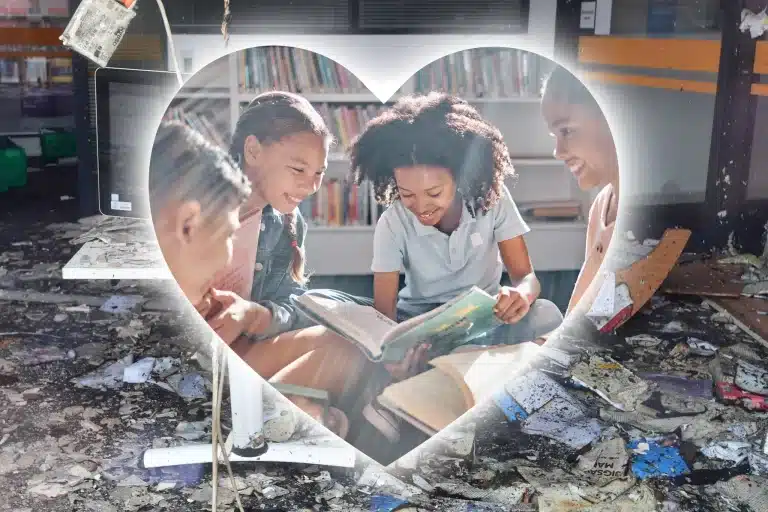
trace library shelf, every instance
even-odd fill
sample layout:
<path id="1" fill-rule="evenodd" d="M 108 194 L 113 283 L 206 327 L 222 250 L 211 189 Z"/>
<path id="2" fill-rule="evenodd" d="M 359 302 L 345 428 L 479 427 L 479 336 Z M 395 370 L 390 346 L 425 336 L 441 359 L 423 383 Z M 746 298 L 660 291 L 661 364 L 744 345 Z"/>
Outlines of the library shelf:
<path id="1" fill-rule="evenodd" d="M 343 148 L 366 121 L 405 94 L 428 91 L 435 79 L 427 70 L 420 80 L 415 76 L 384 103 L 368 91 L 344 93 L 338 90 L 362 91 L 364 87 L 328 62 L 312 64 L 306 55 L 292 56 L 290 61 L 254 61 L 234 53 L 215 61 L 192 76 L 177 96 L 176 105 L 218 120 L 209 123 L 191 116 L 190 121 L 200 125 L 213 125 L 221 132 L 219 140 L 227 140 L 243 107 L 265 88 L 264 84 L 292 83 L 293 88 L 318 108 L 339 142 L 328 157 L 329 167 L 324 184 L 331 181 L 345 182 L 349 161 Z M 457 82 L 456 89 L 468 88 L 485 94 L 455 93 L 480 109 L 482 114 L 499 127 L 507 141 L 520 181 L 511 190 L 517 201 L 524 197 L 526 202 L 583 201 L 585 212 L 590 199 L 577 191 L 563 163 L 552 157 L 552 141 L 538 113 L 538 63 L 534 73 L 513 64 L 505 76 L 489 74 L 488 68 L 477 68 L 474 75 L 468 74 Z M 370 275 L 373 235 L 379 209 L 370 197 L 361 203 L 370 225 L 329 225 L 307 218 L 309 224 L 306 241 L 308 268 L 314 275 Z M 576 270 L 582 265 L 587 227 L 580 221 L 568 222 L 532 222 L 526 239 L 536 270 Z M 329 197 L 339 197 L 337 192 L 331 195 L 321 194 L 312 199 L 322 205 L 310 210 L 321 211 L 320 218 L 338 218 L 339 207 L 328 204 Z M 447 72 L 455 79 L 461 66 L 449 57 L 445 58 Z M 475 87 L 478 79 L 483 83 L 480 90 Z"/>

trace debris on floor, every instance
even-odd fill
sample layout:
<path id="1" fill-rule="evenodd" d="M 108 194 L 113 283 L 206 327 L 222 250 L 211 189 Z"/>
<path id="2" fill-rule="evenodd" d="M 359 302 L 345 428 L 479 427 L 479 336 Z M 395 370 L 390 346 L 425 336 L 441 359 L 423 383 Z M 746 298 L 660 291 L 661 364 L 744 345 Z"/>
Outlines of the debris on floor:
<path id="1" fill-rule="evenodd" d="M 768 349 L 754 321 L 768 322 L 768 316 L 744 316 L 719 301 L 750 299 L 756 310 L 768 311 L 758 283 L 768 281 L 761 259 L 718 260 L 752 297 L 691 292 L 655 296 L 616 333 L 603 333 L 588 341 L 578 332 L 567 332 L 541 349 L 542 356 L 527 373 L 517 376 L 453 428 L 436 436 L 435 450 L 413 451 L 386 469 L 367 460 L 350 469 L 279 463 L 233 463 L 234 484 L 222 467 L 217 485 L 219 510 L 235 511 L 237 492 L 246 510 L 347 511 L 647 511 L 712 512 L 768 510 Z M 129 222 L 93 218 L 77 223 L 18 228 L 1 226 L 7 249 L 0 255 L 0 482 L 7 490 L 0 510 L 106 511 L 209 510 L 214 496 L 210 464 L 144 470 L 139 462 L 144 450 L 211 441 L 212 422 L 211 376 L 205 339 L 183 309 L 167 306 L 176 289 L 162 281 L 62 280 L 62 266 L 83 243 L 133 243 Z M 264 409 L 265 435 L 276 444 L 305 434 L 306 427 L 283 401 L 269 396 Z M 232 429 L 228 400 L 223 400 L 222 429 L 225 436 Z"/>

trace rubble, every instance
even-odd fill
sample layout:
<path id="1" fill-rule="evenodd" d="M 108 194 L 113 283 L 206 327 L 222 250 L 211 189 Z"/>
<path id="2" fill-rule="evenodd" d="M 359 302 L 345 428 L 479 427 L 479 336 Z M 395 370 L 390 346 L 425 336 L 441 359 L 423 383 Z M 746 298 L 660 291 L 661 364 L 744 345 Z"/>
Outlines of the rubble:
<path id="1" fill-rule="evenodd" d="M 351 469 L 272 463 L 233 464 L 234 484 L 223 469 L 216 485 L 219 510 L 236 510 L 236 492 L 247 510 L 425 510 L 458 511 L 561 510 L 618 511 L 652 510 L 717 512 L 768 509 L 767 347 L 707 301 L 691 296 L 655 296 L 640 313 L 621 327 L 620 335 L 605 333 L 588 342 L 576 332 L 564 333 L 558 344 L 545 346 L 542 364 L 510 381 L 492 400 L 476 408 L 469 421 L 437 435 L 433 450 L 415 450 L 386 469 L 368 460 Z M 210 510 L 213 493 L 210 464 L 147 470 L 139 464 L 143 450 L 211 441 L 211 375 L 205 342 L 182 308 L 169 306 L 167 285 L 157 282 L 62 280 L 61 267 L 85 241 L 129 243 L 125 228 L 87 219 L 82 222 L 24 229 L 24 239 L 10 239 L 13 229 L 1 231 L 8 249 L 0 253 L 0 306 L 4 323 L 0 328 L 0 482 L 8 491 L 0 509 L 71 511 Z M 265 435 L 275 443 L 303 434 L 300 415 L 271 395 L 264 409 Z M 225 435 L 231 430 L 229 405 L 223 401 L 222 428 Z M 765 270 L 754 266 L 741 277 L 749 284 Z"/>

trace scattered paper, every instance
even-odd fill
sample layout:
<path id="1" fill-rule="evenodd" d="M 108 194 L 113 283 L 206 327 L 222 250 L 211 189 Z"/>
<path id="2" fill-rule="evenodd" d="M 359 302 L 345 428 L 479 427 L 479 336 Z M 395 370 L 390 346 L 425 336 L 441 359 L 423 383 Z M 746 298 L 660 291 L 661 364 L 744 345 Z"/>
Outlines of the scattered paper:
<path id="1" fill-rule="evenodd" d="M 754 39 L 761 37 L 765 32 L 767 28 L 766 23 L 766 11 L 765 9 L 757 13 L 752 12 L 748 9 L 743 9 L 741 17 L 742 19 L 739 27 L 742 33 L 749 31 L 751 37 Z"/>
<path id="2" fill-rule="evenodd" d="M 560 397 L 556 397 L 535 413 L 527 418 L 522 424 L 522 429 L 525 434 L 540 435 L 554 439 L 565 444 L 571 448 L 578 450 L 591 443 L 600 436 L 601 428 L 599 422 L 595 419 L 587 417 L 583 409 L 576 402 Z"/>
<path id="3" fill-rule="evenodd" d="M 588 388 L 620 410 L 634 410 L 638 402 L 644 398 L 648 390 L 648 383 L 635 375 L 619 363 L 608 358 L 594 355 L 585 363 L 579 363 L 573 367 L 571 376 L 574 381 Z"/>

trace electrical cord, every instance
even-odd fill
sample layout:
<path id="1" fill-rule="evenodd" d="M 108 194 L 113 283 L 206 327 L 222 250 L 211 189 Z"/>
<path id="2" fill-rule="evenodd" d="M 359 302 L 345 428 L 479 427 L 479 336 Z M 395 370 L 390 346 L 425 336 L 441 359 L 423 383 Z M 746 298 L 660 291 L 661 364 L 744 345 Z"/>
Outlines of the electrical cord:
<path id="1" fill-rule="evenodd" d="M 213 373 L 212 380 L 213 403 L 212 418 L 212 459 L 213 463 L 212 470 L 212 512 L 217 512 L 219 482 L 218 475 L 218 451 L 220 447 L 228 473 L 239 511 L 244 512 L 239 493 L 227 452 L 226 444 L 221 436 L 220 418 L 221 414 L 221 406 L 226 370 L 226 357 L 222 357 L 222 352 L 227 349 L 224 343 L 219 340 L 217 335 L 214 335 L 212 341 L 212 369 Z M 219 374 L 219 364 L 221 364 L 221 371 Z"/>
<path id="2" fill-rule="evenodd" d="M 159 9 L 161 17 L 163 21 L 167 37 L 170 52 L 177 78 L 180 86 L 184 86 L 184 81 L 181 73 L 181 69 L 178 62 L 170 26 L 162 0 L 155 0 Z M 136 5 L 135 1 L 132 8 Z"/>

